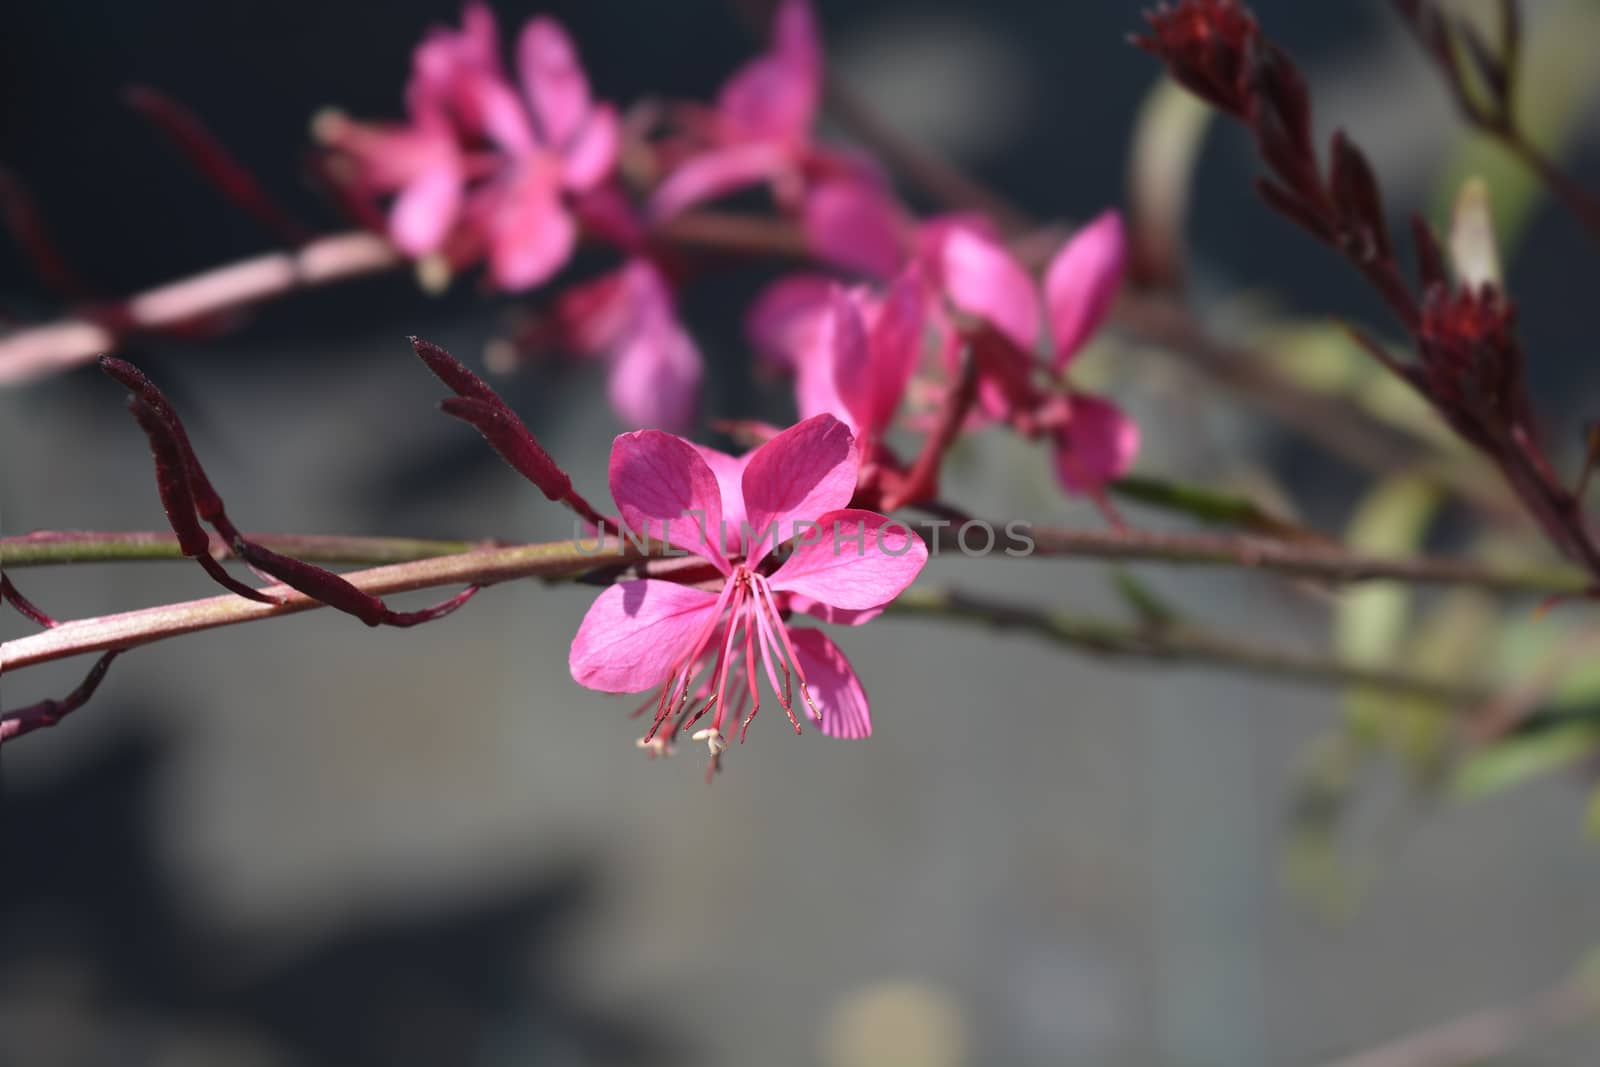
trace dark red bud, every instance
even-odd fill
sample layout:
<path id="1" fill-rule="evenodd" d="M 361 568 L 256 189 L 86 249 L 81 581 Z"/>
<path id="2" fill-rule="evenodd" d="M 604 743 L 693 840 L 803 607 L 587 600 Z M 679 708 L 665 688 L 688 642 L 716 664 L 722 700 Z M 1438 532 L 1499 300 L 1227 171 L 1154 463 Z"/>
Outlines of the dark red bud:
<path id="1" fill-rule="evenodd" d="M 440 402 L 441 410 L 474 426 L 509 465 L 538 488 L 550 501 L 565 502 L 573 494 L 573 487 L 569 476 L 559 468 L 522 422 L 507 411 L 490 402 L 470 397 L 456 397 Z"/>
<path id="2" fill-rule="evenodd" d="M 583 517 L 605 528 L 614 528 L 614 524 L 600 515 L 574 488 L 570 478 L 553 460 L 528 428 L 495 391 L 441 347 L 412 336 L 413 348 L 434 374 L 458 395 L 440 403 L 443 411 L 474 426 L 509 465 L 537 487 L 549 500 L 563 503 Z"/>
<path id="3" fill-rule="evenodd" d="M 1490 285 L 1453 291 L 1436 284 L 1425 292 L 1418 338 L 1427 389 L 1436 406 L 1469 438 L 1480 443 L 1508 439 L 1516 428 L 1526 429 L 1529 407 L 1523 381 L 1523 357 L 1515 333 L 1516 307 L 1497 287 Z"/>
<path id="4" fill-rule="evenodd" d="M 1337 233 L 1316 209 L 1302 200 L 1298 194 L 1287 189 L 1270 179 L 1262 177 L 1255 180 L 1256 191 L 1271 208 L 1324 242 L 1337 243 Z"/>
<path id="5" fill-rule="evenodd" d="M 217 137 L 190 111 L 165 94 L 144 86 L 132 86 L 123 91 L 127 104 L 149 122 L 183 156 L 228 199 L 253 217 L 269 232 L 295 246 L 306 243 L 311 233 L 273 199 L 250 172 L 225 148 Z"/>
<path id="6" fill-rule="evenodd" d="M 0 219 L 11 233 L 19 249 L 28 259 L 41 280 L 64 297 L 77 301 L 93 300 L 93 289 L 72 267 L 54 238 L 36 201 L 19 177 L 7 170 L 0 168 Z"/>
<path id="7" fill-rule="evenodd" d="M 1379 187 L 1375 176 L 1363 153 L 1341 131 L 1337 131 L 1332 138 L 1329 183 L 1341 225 L 1359 244 L 1360 250 L 1385 260 L 1393 259 L 1393 254 Z"/>
<path id="8" fill-rule="evenodd" d="M 1417 259 L 1417 272 L 1420 287 L 1425 290 L 1448 285 L 1448 278 L 1443 251 L 1427 222 L 1418 214 L 1413 214 L 1411 221 L 1411 231 Z"/>
<path id="9" fill-rule="evenodd" d="M 1309 201 L 1321 197 L 1313 144 L 1309 93 L 1303 78 L 1290 57 L 1275 44 L 1263 41 L 1253 51 L 1250 80 L 1257 104 L 1251 118 L 1263 157 L 1284 182 Z"/>
<path id="10" fill-rule="evenodd" d="M 490 386 L 440 346 L 413 335 L 410 340 L 417 355 L 444 384 L 459 396 L 476 398 L 490 402 L 502 408 L 506 407 L 503 401 Z"/>
<path id="11" fill-rule="evenodd" d="M 47 629 L 57 626 L 57 621 L 36 606 L 18 590 L 7 575 L 0 573 L 0 604 L 9 603 L 23 616 L 38 625 Z"/>
<path id="12" fill-rule="evenodd" d="M 1175 80 L 1213 105 L 1243 120 L 1249 117 L 1252 107 L 1249 67 L 1260 33 L 1252 13 L 1236 0 L 1182 0 L 1174 7 L 1163 4 L 1143 15 L 1150 29 L 1147 35 L 1133 37 L 1133 43 L 1161 59 Z"/>

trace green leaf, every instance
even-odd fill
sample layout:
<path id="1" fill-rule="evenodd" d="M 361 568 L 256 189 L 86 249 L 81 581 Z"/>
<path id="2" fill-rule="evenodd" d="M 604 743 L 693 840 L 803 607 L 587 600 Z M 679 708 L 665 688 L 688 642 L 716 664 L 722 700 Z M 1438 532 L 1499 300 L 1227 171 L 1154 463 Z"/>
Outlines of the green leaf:
<path id="1" fill-rule="evenodd" d="M 1404 662 L 1422 675 L 1443 680 L 1479 677 L 1478 666 L 1492 648 L 1498 616 L 1494 599 L 1478 590 L 1461 589 L 1450 592 L 1422 619 L 1405 645 Z M 1437 785 L 1454 737 L 1452 708 L 1437 700 L 1414 698 L 1392 701 L 1379 726 L 1387 745 L 1409 764 L 1420 785 Z"/>
<path id="2" fill-rule="evenodd" d="M 1592 839 L 1600 839 L 1600 786 L 1591 791 L 1585 814 L 1585 834 Z"/>
<path id="3" fill-rule="evenodd" d="M 1587 723 L 1573 723 L 1503 741 L 1468 757 L 1458 766 L 1452 781 L 1452 794 L 1461 799 L 1475 799 L 1519 785 L 1533 778 L 1570 767 L 1595 751 L 1600 741 L 1600 730 Z"/>
<path id="4" fill-rule="evenodd" d="M 1142 626 L 1157 629 L 1171 626 L 1182 620 L 1181 616 L 1174 607 L 1131 572 L 1122 567 L 1112 569 L 1111 578 L 1114 589 L 1131 609 Z"/>
<path id="5" fill-rule="evenodd" d="M 1111 484 L 1110 489 L 1118 497 L 1186 516 L 1206 524 L 1248 530 L 1297 541 L 1327 541 L 1322 535 L 1278 516 L 1248 498 L 1219 491 L 1208 487 L 1143 476 L 1127 476 Z"/>
<path id="6" fill-rule="evenodd" d="M 1383 482 L 1363 501 L 1347 530 L 1347 542 L 1353 550 L 1378 555 L 1404 555 L 1417 551 L 1442 500 L 1438 488 L 1414 476 L 1396 475 Z M 1338 654 L 1353 662 L 1377 666 L 1394 660 L 1407 626 L 1413 594 L 1404 584 L 1393 582 L 1370 582 L 1345 592 L 1339 599 L 1335 615 L 1335 644 Z"/>
<path id="7" fill-rule="evenodd" d="M 1542 705 L 1561 710 L 1600 708 L 1600 636 L 1582 622 L 1571 622 L 1556 616 L 1514 618 L 1503 627 L 1493 657 L 1495 674 L 1510 685 L 1526 682 L 1555 668 L 1559 669 L 1559 677 L 1548 689 Z"/>

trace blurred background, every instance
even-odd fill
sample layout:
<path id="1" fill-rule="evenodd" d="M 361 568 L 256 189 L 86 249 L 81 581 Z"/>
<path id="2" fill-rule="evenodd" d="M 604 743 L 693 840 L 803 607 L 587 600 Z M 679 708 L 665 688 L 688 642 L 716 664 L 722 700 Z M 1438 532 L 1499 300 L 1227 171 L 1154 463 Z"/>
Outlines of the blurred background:
<path id="1" fill-rule="evenodd" d="M 1487 1006 L 1520 1003 L 1567 975 L 1600 929 L 1600 849 L 1583 838 L 1581 780 L 1558 775 L 1468 804 L 1443 799 L 1385 760 L 1365 769 L 1324 856 L 1301 825 L 1306 769 L 1351 712 L 1349 696 L 1193 669 L 1100 662 L 1011 636 L 889 619 L 847 636 L 876 713 L 875 738 L 849 745 L 761 721 L 708 789 L 697 751 L 650 763 L 633 746 L 632 703 L 580 690 L 566 675 L 567 647 L 593 591 L 522 583 L 493 589 L 442 625 L 378 632 L 328 612 L 171 642 L 123 657 L 94 702 L 65 726 L 6 750 L 0 769 L 0 1065 L 825 1064 L 834 1067 L 1087 1064 L 1216 1067 L 1322 1063 Z M 398 116 L 411 49 L 427 25 L 457 18 L 453 3 L 75 2 L 15 5 L 0 40 L 0 159 L 31 187 L 74 265 L 107 294 L 127 293 L 272 246 L 119 103 L 125 85 L 151 84 L 193 107 L 279 197 L 310 219 L 339 223 L 302 176 L 311 115 L 334 103 L 361 117 Z M 570 535 L 571 524 L 435 406 L 439 391 L 404 343 L 415 332 L 476 363 L 517 302 L 484 296 L 469 277 L 429 297 L 403 272 L 282 300 L 216 341 L 141 340 L 127 351 L 171 393 L 235 518 L 246 529 L 540 540 Z M 1124 43 L 1141 4 L 819 2 L 833 68 L 907 132 L 943 149 L 1041 217 L 1079 220 L 1123 199 L 1131 129 L 1157 65 Z M 1312 74 L 1321 129 L 1347 126 L 1379 167 L 1392 208 L 1440 216 L 1465 148 L 1443 92 L 1382 3 L 1255 2 L 1255 10 Z M 1308 444 L 1182 363 L 1109 338 L 1089 369 L 1143 420 L 1145 472 L 1272 488 L 1316 526 L 1342 529 L 1375 477 Z M 9 535 L 37 529 L 158 529 L 164 525 L 143 444 L 114 384 L 85 369 L 0 394 L 0 528 Z M 1344 267 L 1256 203 L 1244 135 L 1219 127 L 1194 171 L 1191 286 L 1218 318 L 1375 313 Z M 625 104 L 647 95 L 704 98 L 760 44 L 720 0 L 662 3 L 548 3 L 575 35 L 598 94 Z M 1559 211 L 1529 199 L 1508 253 L 1541 409 L 1564 430 L 1600 409 L 1593 323 L 1597 254 Z M 549 363 L 497 383 L 579 485 L 600 498 L 614 422 L 593 369 Z M 1324 600 L 1250 575 L 1150 570 L 1148 581 L 1195 619 L 1225 631 L 1324 645 L 1333 625 Z M 683 311 L 711 366 L 706 412 L 786 417 L 787 391 L 753 377 L 738 322 L 766 271 L 711 278 L 689 292 Z M 952 458 L 949 495 L 977 513 L 1096 525 L 1093 510 L 1061 501 L 1040 452 L 986 437 Z M 25 572 L 24 591 L 60 618 L 210 594 L 197 567 L 158 563 Z M 929 567 L 937 581 L 1091 611 L 1119 609 L 1103 565 L 944 559 Z M 1564 80 L 1561 140 L 1579 181 L 1600 186 L 1600 131 L 1590 79 Z M 0 296 L 9 315 L 46 318 L 60 307 L 8 244 L 0 247 Z M 1592 60 L 1600 3 L 1529 3 L 1532 19 L 1559 18 L 1580 73 Z M 1570 1029 L 1533 1039 L 1506 1063 L 1590 1065 L 1598 1034 Z M 4 679 L 7 709 L 67 691 L 84 667 L 75 661 Z M 536 10 L 499 1 L 503 29 Z M 0 638 L 28 632 L 7 612 Z"/>

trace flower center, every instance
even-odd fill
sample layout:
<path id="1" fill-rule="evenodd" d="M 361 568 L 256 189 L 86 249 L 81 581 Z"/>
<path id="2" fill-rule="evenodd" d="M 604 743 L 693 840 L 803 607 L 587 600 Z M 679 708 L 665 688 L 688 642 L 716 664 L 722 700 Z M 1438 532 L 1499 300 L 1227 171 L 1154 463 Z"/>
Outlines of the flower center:
<path id="1" fill-rule="evenodd" d="M 798 734 L 801 728 L 793 706 L 793 684 L 797 678 L 801 697 L 813 718 L 820 721 L 821 714 L 808 690 L 804 669 L 796 656 L 778 600 L 767 578 L 741 561 L 725 582 L 716 607 L 691 645 L 691 651 L 680 660 L 657 696 L 655 718 L 641 743 L 653 747 L 658 740 L 668 745 L 680 733 L 690 729 L 709 712 L 710 724 L 692 734 L 692 740 L 706 741 L 714 763 L 728 744 L 723 724 L 741 718 L 740 742 L 760 707 L 757 660 L 776 698 Z"/>

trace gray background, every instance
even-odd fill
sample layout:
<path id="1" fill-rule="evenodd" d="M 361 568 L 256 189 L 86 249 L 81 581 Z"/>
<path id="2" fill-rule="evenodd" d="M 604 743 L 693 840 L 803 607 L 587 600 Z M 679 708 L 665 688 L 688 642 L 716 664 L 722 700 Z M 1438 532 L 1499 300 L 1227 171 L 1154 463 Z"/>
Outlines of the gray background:
<path id="1" fill-rule="evenodd" d="M 1303 747 L 1339 715 L 1331 695 L 1199 671 L 1100 663 L 1014 638 L 888 619 L 842 637 L 875 706 L 876 737 L 860 745 L 799 737 L 765 716 L 708 789 L 695 751 L 651 764 L 634 750 L 629 701 L 584 692 L 566 677 L 566 648 L 593 591 L 522 584 L 490 590 L 450 621 L 408 632 L 372 631 L 331 612 L 198 636 L 125 656 L 94 703 L 66 726 L 6 751 L 0 813 L 0 1064 L 1174 1064 L 1308 1064 L 1541 987 L 1561 975 L 1593 937 L 1600 855 L 1581 840 L 1579 790 L 1555 781 L 1464 808 L 1418 803 L 1381 775 L 1366 808 L 1373 880 L 1353 912 L 1334 920 L 1282 889 L 1283 825 Z M 268 246 L 115 104 L 118 85 L 149 81 L 194 105 L 278 191 L 315 218 L 316 199 L 294 179 L 307 115 L 330 101 L 366 115 L 394 114 L 410 44 L 449 5 L 26 5 L 0 48 L 1 156 L 33 185 L 78 265 L 111 293 L 143 286 Z M 331 289 L 266 309 L 234 336 L 208 343 L 143 342 L 131 353 L 170 389 L 236 519 L 248 529 L 540 539 L 567 535 L 571 522 L 497 462 L 471 433 L 431 409 L 439 393 L 402 338 L 419 332 L 473 359 L 502 321 L 465 283 L 436 300 L 398 276 Z M 1081 217 L 1118 198 L 1127 127 L 1154 65 L 1121 44 L 1137 4 L 821 4 L 831 48 L 845 73 L 913 131 L 948 148 L 1039 213 Z M 147 456 L 114 384 L 86 370 L 0 396 L 3 529 L 161 527 Z M 1315 74 L 1325 122 L 1346 121 L 1383 167 L 1392 199 L 1422 201 L 1447 111 L 1377 5 L 1261 3 L 1256 8 Z M 1338 268 L 1252 202 L 1242 138 L 1216 137 L 1200 171 L 1194 232 L 1206 287 L 1273 283 L 1284 301 L 1313 310 L 1370 308 Z M 719 4 L 561 6 L 605 95 L 706 94 L 751 46 Z M 1268 458 L 1318 516 L 1340 517 L 1358 480 L 1159 368 L 1126 391 L 1150 437 L 1144 469 L 1208 477 L 1241 453 Z M 1575 292 L 1594 281 L 1593 256 L 1558 215 L 1537 221 L 1519 268 L 1541 389 L 1564 420 L 1595 406 Z M 600 499 L 613 422 L 592 372 L 551 366 L 506 382 L 507 394 L 581 486 Z M 1241 576 L 1152 574 L 1159 587 L 1207 623 L 1282 640 L 1323 641 L 1326 611 L 1279 586 Z M 1093 513 L 1055 498 L 1041 454 L 995 438 L 954 457 L 950 495 L 980 512 L 1093 524 Z M 55 615 L 76 617 L 210 593 L 196 567 L 162 564 L 22 573 L 18 583 Z M 784 394 L 749 380 L 735 314 L 761 279 L 739 276 L 701 286 L 685 309 L 720 376 L 707 392 L 710 413 L 784 412 Z M 936 580 L 1090 610 L 1115 610 L 1102 569 L 1088 564 L 947 560 L 929 567 Z M 72 662 L 5 679 L 7 708 L 67 690 L 82 668 Z M 9 252 L 2 295 L 35 315 L 55 306 Z M 1589 1063 L 1581 1036 L 1515 1062 Z"/>

